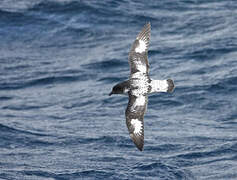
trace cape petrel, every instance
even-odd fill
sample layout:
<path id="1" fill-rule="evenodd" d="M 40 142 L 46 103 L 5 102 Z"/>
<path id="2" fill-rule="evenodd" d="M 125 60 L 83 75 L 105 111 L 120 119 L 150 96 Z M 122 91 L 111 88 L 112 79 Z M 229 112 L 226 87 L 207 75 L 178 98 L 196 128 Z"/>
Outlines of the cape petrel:
<path id="1" fill-rule="evenodd" d="M 141 32 L 137 35 L 136 39 L 132 45 L 129 53 L 130 75 L 129 80 L 119 83 L 113 87 L 112 92 L 108 95 L 117 94 L 125 94 L 129 96 L 129 100 L 127 108 L 125 113 L 127 126 L 130 136 L 137 148 L 141 151 L 143 150 L 144 142 L 144 120 L 143 122 L 145 112 L 146 112 L 148 100 L 148 94 L 156 92 L 172 92 L 174 88 L 173 80 L 169 79 L 165 80 L 154 80 L 150 78 L 149 73 L 148 53 L 148 49 L 150 37 L 150 23 L 147 23 L 143 28 Z"/>

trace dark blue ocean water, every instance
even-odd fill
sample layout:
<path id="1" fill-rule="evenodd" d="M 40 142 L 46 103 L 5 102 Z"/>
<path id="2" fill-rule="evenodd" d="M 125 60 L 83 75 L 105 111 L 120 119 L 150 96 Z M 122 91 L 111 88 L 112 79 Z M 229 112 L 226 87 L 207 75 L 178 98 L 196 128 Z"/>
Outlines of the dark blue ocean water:
<path id="1" fill-rule="evenodd" d="M 41 0 L 37 1 L 23 0 L 1 0 L 0 5 L 0 179 L 14 180 L 55 179 L 155 179 L 237 179 L 237 2 L 233 0 L 185 0 L 111 1 Z M 137 34 L 147 21 L 151 22 L 151 39 L 149 51 L 150 74 L 153 79 L 172 78 L 177 86 L 173 94 L 162 93 L 151 95 L 145 119 L 145 144 L 143 152 L 138 151 L 130 139 L 125 122 L 125 110 L 129 99 L 124 96 L 107 96 L 114 84 L 127 79 L 129 75 L 128 51 Z"/>

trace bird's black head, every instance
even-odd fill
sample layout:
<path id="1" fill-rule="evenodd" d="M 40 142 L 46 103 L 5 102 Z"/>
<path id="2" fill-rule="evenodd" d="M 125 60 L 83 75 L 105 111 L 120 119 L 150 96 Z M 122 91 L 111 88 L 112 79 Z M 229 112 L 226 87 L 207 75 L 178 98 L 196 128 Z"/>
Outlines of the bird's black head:
<path id="1" fill-rule="evenodd" d="M 124 90 L 124 86 L 121 85 L 123 84 L 119 84 L 115 85 L 109 95 L 110 96 L 113 94 L 123 94 Z"/>

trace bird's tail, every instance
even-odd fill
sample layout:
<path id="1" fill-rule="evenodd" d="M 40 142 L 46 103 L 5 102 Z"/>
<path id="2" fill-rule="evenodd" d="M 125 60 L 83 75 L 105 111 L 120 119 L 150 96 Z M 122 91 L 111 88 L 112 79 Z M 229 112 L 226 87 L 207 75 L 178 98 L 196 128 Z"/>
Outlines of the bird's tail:
<path id="1" fill-rule="evenodd" d="M 152 80 L 151 83 L 151 93 L 156 92 L 169 92 L 169 93 L 173 92 L 175 86 L 174 85 L 174 84 L 173 80 L 169 79 L 165 80 Z"/>
<path id="2" fill-rule="evenodd" d="M 171 93 L 172 92 L 173 92 L 175 85 L 174 87 L 174 83 L 172 79 L 167 79 L 168 88 L 167 92 Z"/>

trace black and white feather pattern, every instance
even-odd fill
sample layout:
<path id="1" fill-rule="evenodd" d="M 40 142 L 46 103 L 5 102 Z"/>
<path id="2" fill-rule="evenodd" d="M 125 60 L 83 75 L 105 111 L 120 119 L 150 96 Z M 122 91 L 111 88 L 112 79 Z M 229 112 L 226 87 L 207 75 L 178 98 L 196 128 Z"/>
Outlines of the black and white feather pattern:
<path id="1" fill-rule="evenodd" d="M 131 138 L 138 149 L 142 151 L 144 144 L 144 115 L 146 111 L 147 107 L 148 99 L 148 95 L 152 93 L 163 92 L 172 92 L 174 89 L 174 83 L 172 79 L 160 80 L 155 80 L 150 78 L 149 73 L 148 50 L 149 43 L 150 39 L 150 32 L 151 30 L 150 23 L 147 23 L 143 28 L 136 38 L 132 45 L 129 53 L 129 57 L 130 73 L 129 80 L 124 81 L 115 85 L 109 95 L 116 94 L 124 94 L 129 96 L 129 100 L 126 111 L 125 116 L 126 114 L 126 122 L 129 133 Z"/>
<path id="2" fill-rule="evenodd" d="M 130 94 L 129 95 L 129 102 L 126 111 L 126 122 L 130 136 L 137 148 L 141 151 L 143 150 L 144 142 L 144 120 L 143 122 L 145 111 L 146 113 L 147 103 L 148 99 L 147 96 L 141 96 L 137 97 Z"/>
<path id="3" fill-rule="evenodd" d="M 129 60 L 131 75 L 135 74 L 133 73 L 139 72 L 144 73 L 148 75 L 149 68 L 148 57 L 147 55 L 150 37 L 150 23 L 147 23 L 143 28 L 141 32 L 139 33 L 130 50 L 129 55 Z"/>
<path id="4" fill-rule="evenodd" d="M 150 22 L 144 26 L 144 27 L 140 33 L 139 33 L 130 50 L 129 56 L 130 72 L 130 83 L 129 102 L 126 111 L 126 122 L 130 136 L 137 148 L 142 151 L 144 144 L 144 120 L 143 122 L 145 112 L 147 107 L 148 99 L 147 95 L 149 90 L 148 85 L 150 83 L 149 72 L 149 66 L 148 59 L 147 55 L 150 37 Z"/>

